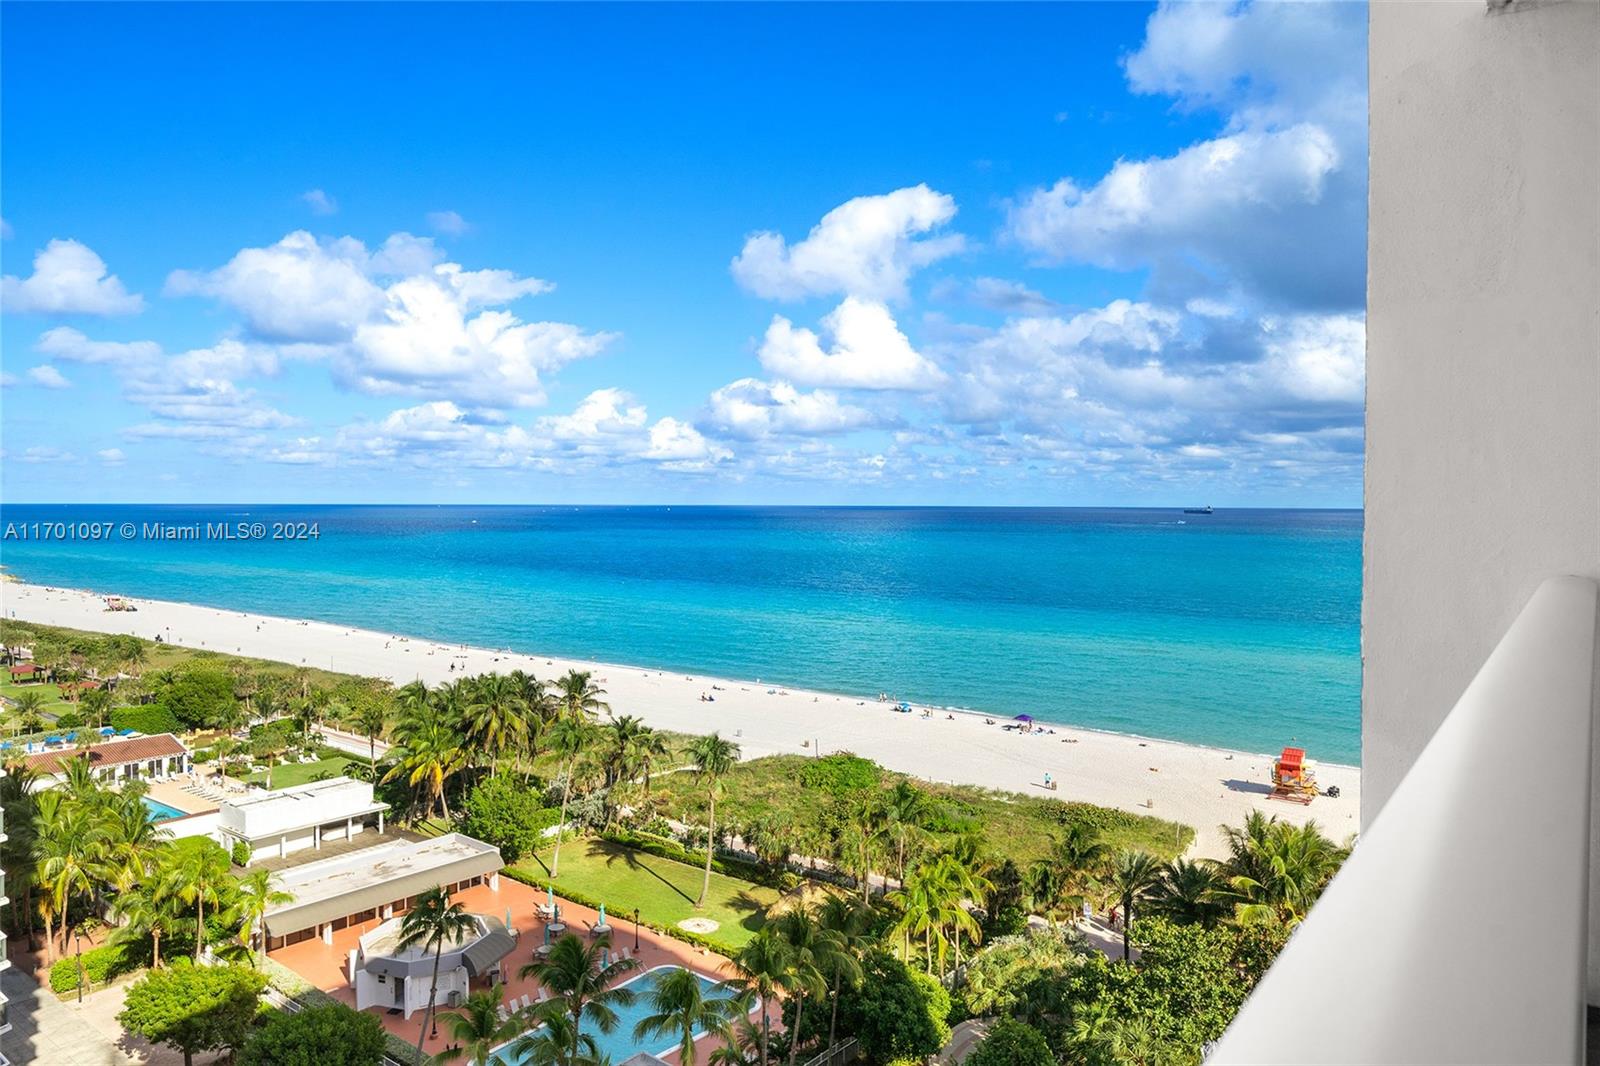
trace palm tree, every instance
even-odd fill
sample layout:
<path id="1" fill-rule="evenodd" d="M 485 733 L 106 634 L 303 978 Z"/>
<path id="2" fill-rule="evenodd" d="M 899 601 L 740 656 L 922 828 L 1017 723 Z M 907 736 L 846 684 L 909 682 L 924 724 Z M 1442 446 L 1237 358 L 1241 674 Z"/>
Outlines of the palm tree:
<path id="1" fill-rule="evenodd" d="M 499 758 L 508 751 L 521 751 L 526 743 L 527 721 L 516 684 L 509 677 L 492 673 L 478 678 L 472 687 L 464 709 L 464 723 L 468 736 L 490 760 L 491 776 L 497 774 Z"/>
<path id="2" fill-rule="evenodd" d="M 285 738 L 279 730 L 269 726 L 262 729 L 250 738 L 249 748 L 252 758 L 263 759 L 267 762 L 266 786 L 267 790 L 272 790 L 272 775 L 276 760 L 286 748 Z M 262 703 L 266 703 L 266 694 L 262 693 Z"/>
<path id="3" fill-rule="evenodd" d="M 227 890 L 234 888 L 228 853 L 208 838 L 199 838 L 191 844 L 186 843 L 167 852 L 169 868 L 163 870 L 161 876 L 176 885 L 176 895 L 182 902 L 196 906 L 196 936 L 194 954 L 199 959 L 205 945 L 204 909 L 208 903 L 220 908 L 227 898 Z"/>
<path id="4" fill-rule="evenodd" d="M 830 893 L 818 909 L 818 919 L 823 929 L 832 934 L 840 950 L 822 960 L 822 967 L 832 986 L 832 1005 L 827 1046 L 832 1047 L 836 1038 L 838 1008 L 843 985 L 847 983 L 853 986 L 861 980 L 861 971 L 858 959 L 860 953 L 870 941 L 868 930 L 870 910 L 849 896 Z"/>
<path id="5" fill-rule="evenodd" d="M 888 794 L 885 806 L 885 815 L 896 841 L 896 858 L 897 880 L 904 880 L 906 855 L 908 841 L 921 831 L 922 825 L 932 812 L 933 806 L 926 793 L 905 779 L 901 779 Z"/>
<path id="6" fill-rule="evenodd" d="M 446 820 L 450 817 L 445 788 L 448 781 L 466 765 L 468 755 L 461 746 L 461 739 L 453 721 L 442 706 L 435 705 L 419 713 L 407 714 L 396 727 L 396 763 L 384 777 L 384 782 L 402 776 L 411 787 L 422 789 L 427 798 L 426 816 L 432 817 L 436 805 Z"/>
<path id="7" fill-rule="evenodd" d="M 776 921 L 778 935 L 789 945 L 790 967 L 787 989 L 796 1006 L 790 1041 L 789 1054 L 790 1066 L 795 1063 L 801 1038 L 804 1006 L 808 998 L 819 998 L 828 994 L 828 975 L 844 965 L 854 963 L 839 938 L 821 924 L 811 907 L 797 905 L 779 916 Z"/>
<path id="8" fill-rule="evenodd" d="M 530 1019 L 539 1022 L 538 1027 L 515 1041 L 508 1049 L 506 1060 L 525 1066 L 610 1066 L 609 1060 L 602 1055 L 593 1036 L 577 1031 L 573 1018 L 556 1001 L 548 1001 L 531 1012 Z"/>
<path id="9" fill-rule="evenodd" d="M 589 1021 L 602 1033 L 610 1033 L 619 1021 L 616 1008 L 631 1006 L 636 994 L 625 987 L 611 987 L 617 978 L 637 967 L 639 960 L 615 957 L 606 963 L 611 943 L 609 934 L 602 934 L 586 945 L 579 936 L 567 933 L 554 942 L 548 957 L 523 966 L 518 976 L 536 979 L 553 997 L 546 1006 L 550 1011 L 564 1013 L 572 1020 L 566 1060 L 575 1062 L 582 1052 L 581 1039 L 584 1021 Z"/>
<path id="10" fill-rule="evenodd" d="M 787 942 L 778 935 L 776 929 L 769 925 L 762 928 L 749 940 L 733 961 L 741 976 L 744 988 L 759 1001 L 761 1012 L 761 1027 L 759 1053 L 761 1066 L 767 1066 L 769 1061 L 770 1029 L 769 1004 L 787 987 L 791 966 L 791 950 Z"/>
<path id="11" fill-rule="evenodd" d="M 1161 863 L 1143 850 L 1125 850 L 1118 857 L 1110 873 L 1110 884 L 1121 902 L 1123 914 L 1122 934 L 1124 963 L 1130 959 L 1129 939 L 1135 915 L 1135 906 L 1143 901 L 1161 880 L 1162 872 Z"/>
<path id="12" fill-rule="evenodd" d="M 84 693 L 80 701 L 80 708 L 86 720 L 91 721 L 96 728 L 103 726 L 107 714 L 110 710 L 114 702 L 112 694 L 104 688 L 90 690 Z"/>
<path id="13" fill-rule="evenodd" d="M 292 894 L 275 888 L 273 884 L 275 877 L 272 871 L 262 868 L 257 868 L 238 880 L 238 896 L 234 911 L 240 920 L 239 942 L 251 952 L 252 967 L 256 965 L 254 951 L 257 934 L 264 929 L 264 918 L 269 909 L 277 905 L 292 902 Z M 265 955 L 263 935 L 263 960 Z"/>
<path id="14" fill-rule="evenodd" d="M 702 908 L 709 891 L 709 884 L 716 847 L 716 804 L 722 781 L 735 766 L 740 756 L 739 746 L 714 734 L 698 737 L 688 746 L 688 753 L 696 763 L 695 779 L 706 786 L 709 804 L 707 850 L 702 889 L 694 905 L 696 909 Z"/>
<path id="15" fill-rule="evenodd" d="M 961 944 L 963 933 L 976 944 L 981 938 L 981 926 L 967 905 L 969 900 L 980 905 L 993 889 L 993 885 L 980 871 L 983 861 L 976 852 L 959 853 L 954 850 L 940 855 L 933 864 L 933 878 L 937 888 L 934 916 L 940 927 L 948 926 L 950 930 L 949 940 L 955 947 L 957 968 L 961 965 Z M 938 966 L 943 973 L 944 956 L 941 949 Z"/>
<path id="16" fill-rule="evenodd" d="M 476 919 L 459 902 L 451 903 L 448 891 L 437 886 L 420 893 L 415 906 L 402 919 L 398 946 L 402 951 L 418 945 L 425 952 L 432 951 L 434 956 L 430 990 L 417 1043 L 417 1059 L 423 1058 L 423 1045 L 435 1007 L 440 956 L 445 945 L 459 942 L 477 929 Z"/>
<path id="17" fill-rule="evenodd" d="M 107 831 L 91 805 L 75 801 L 61 790 L 49 790 L 37 796 L 33 832 L 32 857 L 35 883 L 42 893 L 39 903 L 40 912 L 45 919 L 49 961 L 59 957 L 55 952 L 53 938 L 53 919 L 59 916 L 61 923 L 61 954 L 65 954 L 74 896 L 90 895 L 109 872 L 106 860 Z"/>
<path id="18" fill-rule="evenodd" d="M 381 736 L 387 721 L 385 708 L 379 701 L 373 700 L 361 704 L 354 714 L 352 723 L 358 732 L 369 740 L 369 767 L 372 779 L 376 781 L 376 759 L 375 748 L 376 740 Z"/>
<path id="19" fill-rule="evenodd" d="M 599 698 L 605 695 L 605 690 L 593 682 L 589 672 L 573 670 L 556 682 L 558 698 L 562 704 L 566 714 L 573 717 L 593 717 L 603 711 L 610 712 L 609 704 Z"/>
<path id="20" fill-rule="evenodd" d="M 701 1033 L 731 1038 L 730 1026 L 738 1011 L 738 1001 L 735 995 L 706 995 L 697 974 L 685 968 L 674 968 L 656 982 L 647 999 L 652 1012 L 637 1023 L 633 1034 L 637 1039 L 655 1038 L 670 1035 L 677 1036 L 680 1066 L 696 1066 L 696 1036 Z"/>
<path id="21" fill-rule="evenodd" d="M 942 924 L 939 919 L 942 913 L 942 895 L 946 886 L 940 884 L 938 874 L 930 863 L 910 870 L 899 889 L 886 895 L 887 901 L 901 909 L 901 918 L 890 932 L 901 939 L 904 961 L 910 962 L 910 941 L 913 936 L 922 936 L 925 948 L 925 969 L 930 975 L 933 971 L 934 939 L 939 938 L 941 956 L 944 949 Z"/>
<path id="22" fill-rule="evenodd" d="M 550 875 L 552 879 L 558 876 L 561 845 L 565 830 L 565 818 L 573 788 L 573 774 L 578 758 L 587 749 L 592 737 L 592 725 L 580 714 L 568 714 L 557 720 L 550 730 L 548 737 L 552 750 L 564 764 L 562 783 L 562 799 L 554 852 L 552 858 Z"/>
<path id="23" fill-rule="evenodd" d="M 1230 847 L 1230 858 L 1220 868 L 1228 880 L 1238 919 L 1244 922 L 1280 921 L 1291 927 L 1300 922 L 1348 853 L 1324 836 L 1314 821 L 1298 827 L 1252 813 L 1241 830 L 1223 826 Z"/>
<path id="24" fill-rule="evenodd" d="M 170 934 L 183 920 L 178 908 L 180 903 L 174 886 L 154 875 L 119 893 L 115 902 L 115 912 L 124 924 L 112 932 L 110 940 L 117 943 L 131 942 L 148 936 L 152 943 L 152 967 L 162 967 L 161 948 L 162 938 Z"/>
<path id="25" fill-rule="evenodd" d="M 605 788 L 609 789 L 631 776 L 635 747 L 640 737 L 648 729 L 638 717 L 624 714 L 609 721 L 604 728 L 606 749 Z"/>
<path id="26" fill-rule="evenodd" d="M 1203 860 L 1191 862 L 1180 858 L 1164 867 L 1161 880 L 1152 888 L 1147 904 L 1151 911 L 1181 924 L 1197 924 L 1210 929 L 1229 911 L 1226 899 L 1230 886 L 1210 862 Z"/>
<path id="27" fill-rule="evenodd" d="M 504 991 L 504 985 L 496 984 L 491 988 L 471 992 L 462 1006 L 442 1014 L 446 1030 L 454 1044 L 433 1057 L 435 1062 L 450 1062 L 465 1056 L 472 1066 L 487 1066 L 492 1049 L 520 1031 L 524 1023 L 520 1017 L 503 1021 L 500 1013 Z"/>

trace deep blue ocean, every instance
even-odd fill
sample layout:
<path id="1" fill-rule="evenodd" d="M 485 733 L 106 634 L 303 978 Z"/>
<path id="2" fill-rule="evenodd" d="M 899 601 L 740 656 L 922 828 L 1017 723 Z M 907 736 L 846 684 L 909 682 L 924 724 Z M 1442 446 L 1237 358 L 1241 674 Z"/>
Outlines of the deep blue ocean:
<path id="1" fill-rule="evenodd" d="M 887 690 L 903 699 L 1255 751 L 1272 751 L 1293 740 L 1325 762 L 1359 762 L 1361 512 L 1227 509 L 1205 517 L 1154 509 L 609 507 L 5 505 L 0 525 L 52 521 L 317 523 L 319 539 L 294 541 L 4 540 L 0 563 L 27 581 L 334 622 L 449 641 L 872 695 Z"/>

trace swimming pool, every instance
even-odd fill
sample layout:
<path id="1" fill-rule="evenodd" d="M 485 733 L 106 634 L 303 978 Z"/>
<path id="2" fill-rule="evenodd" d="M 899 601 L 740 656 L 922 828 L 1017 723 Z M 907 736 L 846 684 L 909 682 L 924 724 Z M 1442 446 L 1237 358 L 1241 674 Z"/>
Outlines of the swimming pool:
<path id="1" fill-rule="evenodd" d="M 635 1038 L 634 1029 L 639 1021 L 653 1012 L 650 1002 L 650 995 L 658 981 L 667 973 L 681 967 L 662 964 L 622 983 L 637 994 L 632 1006 L 616 1008 L 618 1023 L 610 1034 L 601 1033 L 591 1025 L 586 1025 L 583 1031 L 594 1038 L 603 1060 L 618 1064 L 641 1052 L 662 1056 L 676 1049 L 677 1043 L 670 1036 L 655 1038 L 646 1044 Z M 514 1058 L 509 1052 L 511 1041 L 494 1049 L 489 1061 L 513 1066 L 521 1066 L 526 1060 Z M 722 982 L 695 971 L 705 996 L 727 994 Z M 665 1047 L 658 1042 L 665 1040 Z"/>
<path id="2" fill-rule="evenodd" d="M 148 811 L 148 821 L 157 822 L 183 817 L 185 812 L 144 795 L 141 799 Z"/>

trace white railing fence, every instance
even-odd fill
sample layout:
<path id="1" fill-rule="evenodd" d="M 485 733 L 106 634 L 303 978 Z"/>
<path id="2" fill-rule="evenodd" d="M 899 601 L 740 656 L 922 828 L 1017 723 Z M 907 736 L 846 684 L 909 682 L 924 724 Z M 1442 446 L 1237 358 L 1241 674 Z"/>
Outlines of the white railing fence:
<path id="1" fill-rule="evenodd" d="M 1350 858 L 1207 1059 L 1207 1066 L 1246 1064 L 1582 1063 L 1584 1038 L 1591 788 L 1591 733 L 1595 702 L 1597 586 L 1590 579 L 1552 578 L 1540 586 L 1360 841 Z"/>

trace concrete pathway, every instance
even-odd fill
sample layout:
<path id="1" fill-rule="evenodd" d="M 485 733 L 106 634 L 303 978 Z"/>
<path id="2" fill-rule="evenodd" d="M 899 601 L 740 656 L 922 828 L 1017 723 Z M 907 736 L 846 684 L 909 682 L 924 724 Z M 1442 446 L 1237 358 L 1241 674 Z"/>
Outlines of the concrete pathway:
<path id="1" fill-rule="evenodd" d="M 7 998 L 12 1031 L 0 1038 L 0 1049 L 12 1063 L 33 1063 L 39 1066 L 128 1066 L 139 1061 L 126 1054 L 93 1025 L 88 1025 L 67 1005 L 41 990 L 31 977 L 13 966 L 0 972 L 0 986 Z"/>

